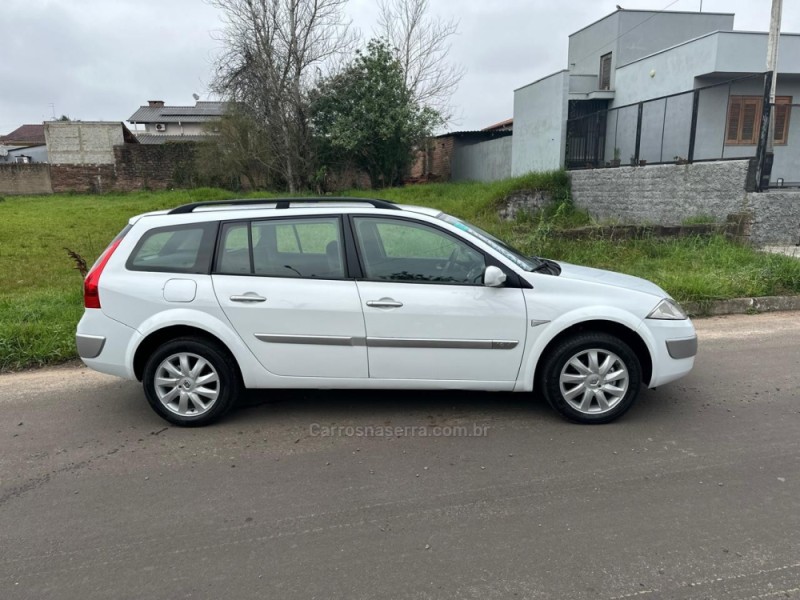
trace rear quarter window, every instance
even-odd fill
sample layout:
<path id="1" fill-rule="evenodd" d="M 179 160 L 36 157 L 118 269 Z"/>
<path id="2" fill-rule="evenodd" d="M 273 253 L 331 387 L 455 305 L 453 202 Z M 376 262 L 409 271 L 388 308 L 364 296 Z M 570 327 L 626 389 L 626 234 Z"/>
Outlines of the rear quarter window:
<path id="1" fill-rule="evenodd" d="M 171 226 L 155 228 L 145 233 L 136 245 L 126 264 L 127 270 L 140 271 L 186 273 L 209 273 L 217 223 L 199 223 L 197 224 Z"/>

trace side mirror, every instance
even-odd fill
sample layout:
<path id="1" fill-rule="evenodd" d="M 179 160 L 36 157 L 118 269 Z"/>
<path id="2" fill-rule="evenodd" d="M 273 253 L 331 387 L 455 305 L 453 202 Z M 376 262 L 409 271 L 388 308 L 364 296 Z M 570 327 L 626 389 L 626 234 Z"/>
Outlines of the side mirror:
<path id="1" fill-rule="evenodd" d="M 501 269 L 495 266 L 489 266 L 485 268 L 483 280 L 486 287 L 500 287 L 506 282 L 507 276 Z"/>

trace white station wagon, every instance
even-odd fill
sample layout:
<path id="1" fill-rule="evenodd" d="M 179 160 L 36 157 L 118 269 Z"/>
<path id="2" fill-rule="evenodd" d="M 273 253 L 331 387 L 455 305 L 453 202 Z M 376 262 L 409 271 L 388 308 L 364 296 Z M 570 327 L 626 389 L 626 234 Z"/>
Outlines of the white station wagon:
<path id="1" fill-rule="evenodd" d="M 534 392 L 541 394 L 564 417 L 580 423 L 606 423 L 628 411 L 643 384 L 653 389 L 688 374 L 698 347 L 694 327 L 681 308 L 659 286 L 639 278 L 524 255 L 475 226 L 434 209 L 356 198 L 294 198 L 196 203 L 134 217 L 97 260 L 84 282 L 85 312 L 77 328 L 77 350 L 87 367 L 142 383 L 149 403 L 166 421 L 183 426 L 206 425 L 225 415 L 244 388 L 444 389 Z"/>

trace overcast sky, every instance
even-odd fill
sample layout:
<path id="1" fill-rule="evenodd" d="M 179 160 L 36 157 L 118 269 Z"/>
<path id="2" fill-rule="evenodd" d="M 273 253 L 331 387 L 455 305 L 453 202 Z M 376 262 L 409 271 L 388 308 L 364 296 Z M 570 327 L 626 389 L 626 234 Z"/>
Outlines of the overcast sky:
<path id="1" fill-rule="evenodd" d="M 207 98 L 212 62 L 219 46 L 212 33 L 220 28 L 219 12 L 202 0 L 0 0 L 0 39 L 4 44 L 0 65 L 0 134 L 5 134 L 24 123 L 38 123 L 64 113 L 74 119 L 124 121 L 149 99 L 161 99 L 172 105 L 193 105 L 192 93 Z M 430 0 L 431 10 L 446 17 L 455 16 L 460 20 L 459 34 L 452 42 L 451 60 L 466 67 L 466 73 L 452 101 L 457 117 L 454 129 L 477 129 L 512 116 L 513 89 L 567 66 L 567 35 L 615 10 L 617 2 L 630 9 L 699 10 L 700 0 L 469 0 Z M 703 0 L 703 11 L 736 12 L 735 29 L 767 31 L 771 0 Z M 368 38 L 376 15 L 374 0 L 350 0 L 349 11 L 355 26 Z M 800 2 L 788 1 L 784 7 L 783 31 L 800 33 Z"/>

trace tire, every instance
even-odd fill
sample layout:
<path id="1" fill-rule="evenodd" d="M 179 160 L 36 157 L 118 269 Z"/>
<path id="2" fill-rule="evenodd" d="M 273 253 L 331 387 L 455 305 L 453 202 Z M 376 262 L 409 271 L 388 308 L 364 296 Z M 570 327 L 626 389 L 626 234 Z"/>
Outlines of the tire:
<path id="1" fill-rule="evenodd" d="M 565 339 L 557 344 L 545 359 L 541 372 L 540 388 L 548 402 L 560 415 L 573 422 L 585 424 L 601 424 L 613 421 L 629 410 L 638 397 L 642 378 L 639 360 L 629 346 L 617 337 L 599 332 L 584 332 Z"/>
<path id="2" fill-rule="evenodd" d="M 165 420 L 175 425 L 187 427 L 207 426 L 223 417 L 236 401 L 242 388 L 238 369 L 234 359 L 226 349 L 215 342 L 205 339 L 193 337 L 182 337 L 167 342 L 158 347 L 146 363 L 142 379 L 144 391 L 148 401 L 155 412 Z"/>

